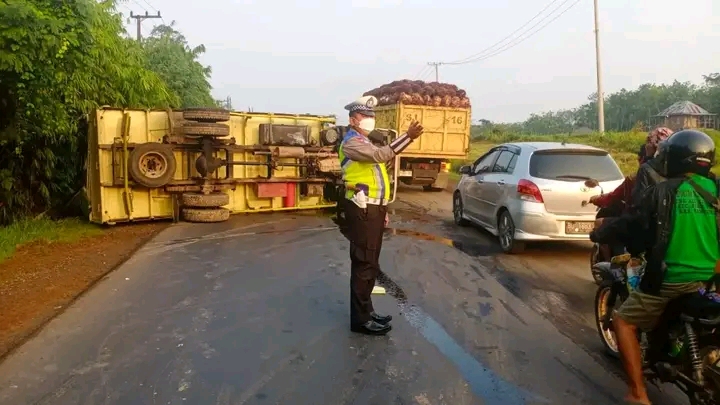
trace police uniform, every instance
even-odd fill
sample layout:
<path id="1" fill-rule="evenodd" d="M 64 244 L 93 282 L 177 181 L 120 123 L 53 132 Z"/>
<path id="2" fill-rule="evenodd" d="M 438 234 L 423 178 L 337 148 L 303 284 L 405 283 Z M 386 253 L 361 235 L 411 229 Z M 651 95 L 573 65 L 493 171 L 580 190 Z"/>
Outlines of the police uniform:
<path id="1" fill-rule="evenodd" d="M 344 137 L 338 152 L 343 174 L 343 180 L 346 186 L 346 210 L 345 215 L 350 245 L 351 273 L 351 326 L 353 331 L 370 334 L 386 334 L 391 328 L 389 324 L 391 316 L 382 316 L 375 313 L 371 299 L 371 293 L 380 270 L 379 263 L 385 220 L 391 189 L 390 180 L 385 163 L 391 160 L 411 143 L 412 139 L 406 133 L 399 137 L 388 145 L 380 147 L 376 146 L 364 135 L 351 128 Z M 366 117 L 375 117 L 374 107 L 378 100 L 372 96 L 365 96 L 345 106 L 350 114 L 358 113 Z"/>

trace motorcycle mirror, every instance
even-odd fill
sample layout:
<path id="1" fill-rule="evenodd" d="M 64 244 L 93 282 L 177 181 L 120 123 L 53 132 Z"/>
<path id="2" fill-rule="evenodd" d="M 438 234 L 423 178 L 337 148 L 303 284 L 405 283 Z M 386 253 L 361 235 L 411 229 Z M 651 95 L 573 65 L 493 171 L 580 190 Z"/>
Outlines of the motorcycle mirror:
<path id="1" fill-rule="evenodd" d="M 595 179 L 589 179 L 584 182 L 584 183 L 586 187 L 590 188 L 594 188 L 598 186 L 599 186 L 599 182 Z"/>

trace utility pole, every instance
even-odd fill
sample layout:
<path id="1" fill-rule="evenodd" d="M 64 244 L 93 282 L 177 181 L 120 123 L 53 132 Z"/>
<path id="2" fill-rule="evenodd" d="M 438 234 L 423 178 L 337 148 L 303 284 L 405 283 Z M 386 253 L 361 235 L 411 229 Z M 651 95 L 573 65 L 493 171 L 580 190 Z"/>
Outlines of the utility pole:
<path id="1" fill-rule="evenodd" d="M 433 66 L 435 71 L 435 81 L 438 82 L 439 82 L 439 72 L 438 67 L 444 63 L 440 62 L 428 62 L 429 67 L 430 66 Z"/>
<path id="2" fill-rule="evenodd" d="M 601 59 L 599 35 L 599 25 L 598 4 L 598 0 L 594 0 L 594 26 L 595 40 L 596 62 L 597 90 L 597 99 L 598 121 L 598 130 L 600 134 L 604 134 L 605 130 L 604 109 L 604 98 L 602 78 Z"/>
<path id="3" fill-rule="evenodd" d="M 144 15 L 136 15 L 131 10 L 130 14 L 130 18 L 136 19 L 137 29 L 136 37 L 137 41 L 141 41 L 142 37 L 142 28 L 141 23 L 146 19 L 151 19 L 162 18 L 159 10 L 156 15 L 151 15 L 146 11 Z"/>

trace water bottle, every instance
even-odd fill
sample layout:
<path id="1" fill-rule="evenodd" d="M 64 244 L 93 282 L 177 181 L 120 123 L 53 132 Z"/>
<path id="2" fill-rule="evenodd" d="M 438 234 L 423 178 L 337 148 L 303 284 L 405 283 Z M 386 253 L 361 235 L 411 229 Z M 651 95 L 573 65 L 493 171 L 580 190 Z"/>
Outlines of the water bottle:
<path id="1" fill-rule="evenodd" d="M 628 265 L 627 270 L 628 285 L 629 285 L 631 290 L 635 290 L 639 287 L 640 279 L 641 275 L 639 271 L 641 268 L 641 266 L 632 266 Z"/>

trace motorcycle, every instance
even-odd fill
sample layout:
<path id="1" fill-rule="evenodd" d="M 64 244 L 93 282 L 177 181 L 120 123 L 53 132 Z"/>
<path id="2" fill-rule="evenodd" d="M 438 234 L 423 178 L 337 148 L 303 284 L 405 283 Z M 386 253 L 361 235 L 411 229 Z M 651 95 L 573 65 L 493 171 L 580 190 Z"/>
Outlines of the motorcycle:
<path id="1" fill-rule="evenodd" d="M 595 242 L 593 244 L 590 256 L 590 264 L 591 274 L 596 285 L 598 285 L 603 281 L 597 273 L 597 272 L 592 271 L 594 265 L 600 262 L 606 262 L 610 261 L 612 257 L 611 248 L 607 245 Z M 616 203 L 613 207 L 596 207 L 596 219 L 619 216 L 623 208 Z M 597 180 L 593 179 L 589 179 L 584 183 L 587 188 L 600 188 L 600 196 L 604 195 L 604 191 Z M 582 201 L 582 205 L 583 207 L 591 203 L 588 201 Z M 621 204 L 625 203 L 623 200 Z"/>
<path id="2" fill-rule="evenodd" d="M 638 339 L 641 347 L 644 373 L 649 382 L 657 386 L 662 382 L 672 383 L 684 392 L 688 397 L 691 405 L 720 405 L 720 341 L 717 334 L 720 327 L 720 295 L 709 293 L 713 284 L 720 280 L 719 274 L 709 281 L 704 290 L 684 296 L 670 302 L 656 328 L 648 332 L 638 331 Z M 636 288 L 647 264 L 643 258 L 632 258 L 628 253 L 613 257 L 610 261 L 596 263 L 593 267 L 593 272 L 599 274 L 602 280 L 598 287 L 595 298 L 595 314 L 597 330 L 608 354 L 613 357 L 620 358 L 612 326 L 612 314 L 628 297 L 632 289 Z"/>

